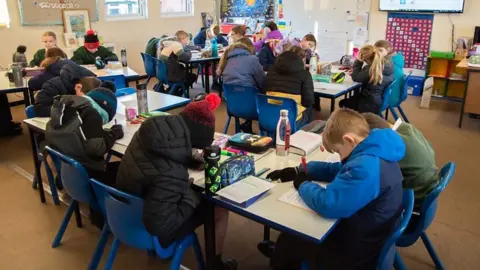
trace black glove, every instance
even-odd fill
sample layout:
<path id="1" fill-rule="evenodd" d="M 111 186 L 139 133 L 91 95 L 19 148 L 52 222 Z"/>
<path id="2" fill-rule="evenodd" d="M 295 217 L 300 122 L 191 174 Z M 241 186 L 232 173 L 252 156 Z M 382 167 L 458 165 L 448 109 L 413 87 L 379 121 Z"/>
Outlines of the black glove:
<path id="1" fill-rule="evenodd" d="M 122 139 L 124 136 L 123 128 L 122 125 L 120 125 L 116 124 L 118 125 L 113 125 L 110 129 L 111 134 L 113 134 L 114 138 L 117 140 Z"/>
<path id="2" fill-rule="evenodd" d="M 294 180 L 298 173 L 298 169 L 294 167 L 289 167 L 281 170 L 277 170 L 270 173 L 265 177 L 268 179 L 270 179 L 275 181 L 279 179 L 283 182 L 287 182 L 292 181 Z"/>
<path id="3" fill-rule="evenodd" d="M 298 190 L 302 183 L 305 183 L 303 182 L 308 181 L 307 178 L 306 174 L 303 172 L 299 172 L 295 178 L 293 183 L 295 188 Z"/>

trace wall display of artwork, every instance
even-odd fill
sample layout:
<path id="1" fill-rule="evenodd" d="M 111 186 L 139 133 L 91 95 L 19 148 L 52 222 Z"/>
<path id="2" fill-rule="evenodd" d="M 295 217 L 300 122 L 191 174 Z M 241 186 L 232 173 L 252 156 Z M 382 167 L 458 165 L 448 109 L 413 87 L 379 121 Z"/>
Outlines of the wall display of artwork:
<path id="1" fill-rule="evenodd" d="M 222 22 L 227 22 L 229 18 L 239 18 L 239 17 L 259 19 L 265 20 L 266 19 L 273 19 L 275 14 L 275 0 L 221 0 L 220 16 Z"/>
<path id="2" fill-rule="evenodd" d="M 99 16 L 98 7 L 98 0 L 73 0 L 75 1 L 67 0 L 20 0 L 18 1 L 21 20 L 21 24 L 25 26 L 46 25 L 62 25 L 63 23 L 62 10 L 68 10 L 83 9 L 87 10 L 91 21 L 98 21 Z"/>
<path id="3" fill-rule="evenodd" d="M 63 15 L 64 33 L 74 33 L 78 37 L 84 36 L 89 29 L 91 29 L 89 15 L 88 10 L 63 10 Z"/>

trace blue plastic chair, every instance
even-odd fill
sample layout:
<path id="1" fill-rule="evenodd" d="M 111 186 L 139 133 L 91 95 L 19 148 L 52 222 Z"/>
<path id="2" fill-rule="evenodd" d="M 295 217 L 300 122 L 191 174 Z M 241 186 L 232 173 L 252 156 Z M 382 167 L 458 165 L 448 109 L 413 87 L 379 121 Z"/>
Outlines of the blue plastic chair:
<path id="1" fill-rule="evenodd" d="M 109 76 L 102 76 L 98 77 L 99 80 L 104 81 L 110 81 L 114 83 L 118 91 L 118 89 L 129 87 L 128 86 L 126 79 L 124 75 L 111 75 Z"/>
<path id="2" fill-rule="evenodd" d="M 169 94 L 173 95 L 177 92 L 178 88 L 182 90 L 182 95 L 186 98 L 188 98 L 187 88 L 184 82 L 180 82 L 174 83 L 169 82 L 167 76 L 167 68 L 165 64 L 162 60 L 158 59 L 156 59 L 156 66 L 157 74 L 156 76 L 159 81 L 157 85 L 157 89 L 153 89 L 158 92 L 159 91 L 159 87 L 163 84 L 168 85 L 170 89 Z"/>
<path id="3" fill-rule="evenodd" d="M 295 100 L 288 98 L 272 96 L 257 94 L 256 97 L 256 102 L 258 115 L 258 119 L 261 133 L 271 137 L 275 140 L 276 136 L 276 130 L 279 118 L 280 118 L 280 110 L 288 110 L 288 116 L 291 128 L 291 134 L 295 133 L 297 129 L 296 125 L 297 111 L 297 104 Z"/>
<path id="4" fill-rule="evenodd" d="M 124 96 L 127 95 L 134 94 L 136 93 L 136 89 L 131 87 L 127 87 L 129 88 L 125 88 L 117 89 L 116 93 L 115 91 L 115 96 L 118 97 Z"/>
<path id="5" fill-rule="evenodd" d="M 157 76 L 156 73 L 156 59 L 149 54 L 141 53 L 142 58 L 144 65 L 145 70 L 147 77 L 146 85 L 147 84 L 150 82 L 151 78 L 155 78 Z"/>
<path id="6" fill-rule="evenodd" d="M 427 235 L 426 231 L 433 221 L 438 205 L 438 198 L 441 192 L 446 188 L 454 174 L 456 167 L 455 162 L 449 162 L 440 170 L 440 182 L 425 198 L 421 205 L 420 212 L 421 213 L 412 215 L 412 220 L 407 229 L 407 231 L 403 233 L 396 243 L 397 247 L 407 247 L 411 246 L 420 238 L 421 238 L 437 269 L 445 269 L 430 240 Z M 395 259 L 396 264 L 398 265 L 397 270 L 402 270 L 406 268 L 399 254 Z"/>
<path id="7" fill-rule="evenodd" d="M 411 73 L 412 75 L 411 71 L 406 77 L 404 80 L 404 84 L 400 87 L 401 91 L 399 99 L 397 103 L 392 105 L 390 109 L 395 118 L 395 120 L 398 119 L 398 116 L 395 111 L 395 108 L 398 109 L 405 122 L 409 123 L 409 121 L 406 115 L 401 107 L 401 103 L 407 99 L 408 95 L 408 83 L 411 79 Z"/>
<path id="8" fill-rule="evenodd" d="M 258 115 L 256 103 L 256 96 L 259 90 L 253 87 L 248 87 L 236 85 L 232 85 L 224 84 L 223 89 L 225 96 L 228 117 L 224 129 L 224 134 L 226 134 L 228 130 L 232 116 L 235 118 L 235 133 L 240 133 L 240 118 L 247 120 L 258 120 Z"/>
<path id="9" fill-rule="evenodd" d="M 391 235 L 385 242 L 380 252 L 377 263 L 376 268 L 378 270 L 390 270 L 394 264 L 395 258 L 397 257 L 397 253 L 395 247 L 395 243 L 402 234 L 406 229 L 412 215 L 414 204 L 414 193 L 412 189 L 407 189 L 403 191 L 403 206 L 404 210 L 402 214 L 402 217 L 397 227 Z M 302 270 L 309 270 L 310 266 L 308 262 L 304 262 L 302 265 Z"/>
<path id="10" fill-rule="evenodd" d="M 111 246 L 104 269 L 108 270 L 112 268 L 117 251 L 120 242 L 127 245 L 141 250 L 154 251 L 160 258 L 165 259 L 173 258 L 170 265 L 170 270 L 176 270 L 180 269 L 181 261 L 186 250 L 191 246 L 193 246 L 199 269 L 204 269 L 204 261 L 200 245 L 196 234 L 193 232 L 181 240 L 176 242 L 165 248 L 160 245 L 157 237 L 153 236 L 147 232 L 142 222 L 143 208 L 144 201 L 140 198 L 123 192 L 92 179 L 91 181 L 95 194 L 99 201 L 100 207 L 105 210 L 107 221 L 96 249 L 102 249 L 106 243 L 110 232 L 115 236 Z"/>
<path id="11" fill-rule="evenodd" d="M 60 202 L 57 190 L 57 185 L 55 184 L 55 180 L 52 173 L 51 169 L 46 161 L 46 157 L 44 155 L 40 150 L 39 145 L 36 139 L 36 137 L 34 140 L 38 155 L 38 159 L 40 162 L 39 167 L 43 163 L 48 176 L 50 171 L 50 173 L 53 176 L 48 178 L 50 188 L 52 195 L 53 200 L 55 205 L 60 205 Z M 30 119 L 36 117 L 34 109 L 34 105 L 29 105 L 25 110 L 26 115 L 28 119 Z M 39 186 L 37 177 L 35 176 L 32 183 L 32 188 L 36 189 Z M 59 164 L 59 160 L 56 159 L 52 157 L 52 159 L 55 164 Z M 57 180 L 60 182 L 60 176 Z M 58 169 L 57 167 L 57 172 L 61 172 Z M 61 187 L 61 183 L 57 184 Z M 42 190 L 40 190 L 40 192 L 45 192 Z M 41 188 L 43 188 L 43 185 L 41 185 Z"/>
<path id="12" fill-rule="evenodd" d="M 395 80 L 386 86 L 386 87 L 384 91 L 383 98 L 383 102 L 377 114 L 380 116 L 386 118 L 384 119 L 388 119 L 388 111 L 390 108 L 390 98 L 392 91 L 393 86 L 394 86 L 396 82 Z M 385 116 L 383 116 L 383 112 L 385 111 Z M 392 115 L 393 113 L 395 118 L 395 112 L 392 112 Z M 395 119 L 398 118 L 397 116 Z"/>

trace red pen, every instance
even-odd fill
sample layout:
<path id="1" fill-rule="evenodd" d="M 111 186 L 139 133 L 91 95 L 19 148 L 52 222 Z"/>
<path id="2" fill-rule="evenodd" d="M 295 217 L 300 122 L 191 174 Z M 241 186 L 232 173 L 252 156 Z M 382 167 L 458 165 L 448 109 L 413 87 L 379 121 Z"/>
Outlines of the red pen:
<path id="1" fill-rule="evenodd" d="M 302 164 L 305 175 L 307 174 L 307 165 L 305 156 L 302 156 L 301 161 L 302 159 Z"/>

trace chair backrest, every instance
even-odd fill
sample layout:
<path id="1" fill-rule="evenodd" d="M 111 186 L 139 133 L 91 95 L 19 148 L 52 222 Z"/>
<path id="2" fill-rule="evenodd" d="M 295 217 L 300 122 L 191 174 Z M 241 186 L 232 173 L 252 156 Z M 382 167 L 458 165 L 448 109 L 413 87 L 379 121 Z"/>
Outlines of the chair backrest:
<path id="1" fill-rule="evenodd" d="M 162 253 L 172 254 L 174 250 L 174 246 L 164 249 L 159 249 L 158 240 L 146 231 L 145 227 L 142 220 L 144 200 L 138 197 L 126 193 L 106 185 L 94 179 L 91 179 L 92 186 L 101 208 L 103 209 L 110 229 L 114 236 L 122 243 L 135 248 L 145 250 L 157 250 L 157 253 L 162 257 Z"/>
<path id="2" fill-rule="evenodd" d="M 156 77 L 159 81 L 159 82 L 164 84 L 168 84 L 167 72 L 167 68 L 165 64 L 162 60 L 158 59 L 155 59 L 156 63 Z"/>
<path id="3" fill-rule="evenodd" d="M 395 107 L 399 106 L 402 102 L 406 100 L 408 96 L 408 89 L 409 81 L 411 80 L 412 76 L 412 72 L 411 72 L 405 77 L 404 82 L 400 89 L 401 91 L 399 101 L 399 103 L 395 105 Z"/>
<path id="4" fill-rule="evenodd" d="M 114 83 L 117 89 L 126 88 L 127 86 L 126 80 L 124 75 L 119 74 L 119 75 L 102 76 L 98 77 L 99 80 L 104 81 L 110 81 Z"/>
<path id="5" fill-rule="evenodd" d="M 407 227 L 411 217 L 413 211 L 414 203 L 414 194 L 413 190 L 409 189 L 405 189 L 403 192 L 403 211 L 401 219 L 398 225 L 390 236 L 385 242 L 381 250 L 377 263 L 376 270 L 388 270 L 392 269 L 395 254 L 396 250 L 395 243 L 400 237 Z"/>
<path id="6" fill-rule="evenodd" d="M 156 77 L 156 62 L 154 57 L 149 54 L 141 53 L 142 58 L 143 60 L 145 71 L 148 77 Z"/>
<path id="7" fill-rule="evenodd" d="M 258 115 L 256 103 L 256 96 L 259 90 L 253 87 L 249 87 L 234 85 L 223 84 L 224 96 L 226 100 L 227 110 L 228 115 L 245 119 L 250 120 L 258 120 Z"/>
<path id="8" fill-rule="evenodd" d="M 34 105 L 31 105 L 25 108 L 25 112 L 26 116 L 28 119 L 36 117 L 36 114 L 34 109 Z"/>
<path id="9" fill-rule="evenodd" d="M 393 88 L 396 82 L 395 80 L 386 86 L 386 87 L 384 91 L 383 98 L 383 102 L 379 111 L 378 114 L 380 114 L 384 111 L 389 108 L 390 104 L 390 97 L 392 93 Z"/>
<path id="10" fill-rule="evenodd" d="M 272 136 L 275 140 L 276 134 L 276 130 L 278 121 L 280 117 L 280 110 L 284 109 L 288 110 L 288 117 L 290 122 L 291 130 L 292 135 L 296 130 L 297 106 L 296 101 L 292 99 L 288 98 L 272 96 L 257 94 L 256 99 L 259 125 L 261 130 L 266 132 L 268 136 Z"/>
<path id="11" fill-rule="evenodd" d="M 118 89 L 117 90 L 115 93 L 115 96 L 118 97 L 124 96 L 127 95 L 134 94 L 136 93 L 136 89 L 131 87 L 126 88 Z"/>
<path id="12" fill-rule="evenodd" d="M 61 167 L 61 175 L 62 183 L 64 188 L 70 196 L 74 200 L 91 205 L 94 209 L 98 209 L 98 204 L 93 195 L 91 191 L 90 180 L 88 174 L 83 166 L 79 163 L 70 157 L 63 154 L 53 149 L 46 145 L 45 149 L 52 158 L 53 159 L 58 159 Z"/>

